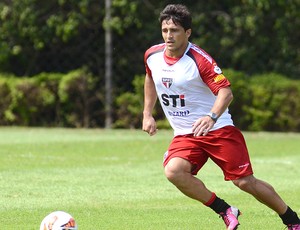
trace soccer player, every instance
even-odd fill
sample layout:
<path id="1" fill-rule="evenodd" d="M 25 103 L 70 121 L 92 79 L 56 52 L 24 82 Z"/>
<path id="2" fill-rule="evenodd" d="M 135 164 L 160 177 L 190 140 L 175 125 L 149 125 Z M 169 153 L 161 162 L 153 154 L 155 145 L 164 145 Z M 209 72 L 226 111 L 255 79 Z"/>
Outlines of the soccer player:
<path id="1" fill-rule="evenodd" d="M 160 14 L 159 20 L 161 25 L 161 30 L 164 43 L 153 46 L 145 52 L 144 60 L 146 68 L 144 91 L 143 130 L 152 136 L 157 132 L 155 119 L 151 115 L 158 97 L 166 117 L 174 130 L 174 137 L 164 157 L 164 165 L 166 178 L 177 187 L 183 194 L 204 204 L 222 217 L 228 230 L 237 229 L 239 223 L 238 219 L 240 212 L 238 208 L 232 206 L 208 189 L 201 180 L 195 176 L 209 158 L 219 166 L 223 172 L 225 180 L 231 180 L 237 187 L 253 196 L 259 201 L 275 211 L 289 230 L 300 230 L 300 221 L 297 215 L 282 199 L 276 192 L 271 185 L 254 177 L 248 151 L 242 134 L 233 124 L 228 108 L 233 98 L 230 83 L 224 75 L 213 58 L 201 48 L 190 42 L 192 18 L 186 6 L 179 4 L 170 4 Z"/>

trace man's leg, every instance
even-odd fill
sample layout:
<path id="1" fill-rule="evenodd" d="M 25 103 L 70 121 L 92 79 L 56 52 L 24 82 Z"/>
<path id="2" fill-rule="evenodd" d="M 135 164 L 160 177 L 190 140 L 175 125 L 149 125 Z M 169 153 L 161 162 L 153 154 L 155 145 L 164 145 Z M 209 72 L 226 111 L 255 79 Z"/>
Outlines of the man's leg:
<path id="1" fill-rule="evenodd" d="M 269 184 L 261 180 L 257 179 L 252 175 L 250 176 L 244 177 L 237 180 L 233 180 L 233 183 L 242 190 L 252 195 L 259 201 L 278 213 L 278 214 L 281 218 L 284 224 L 288 225 L 289 224 L 299 224 L 299 219 L 296 213 L 290 209 L 282 199 L 276 192 L 273 187 Z"/>
<path id="2" fill-rule="evenodd" d="M 178 157 L 176 157 L 171 159 L 165 167 L 165 174 L 169 181 L 173 183 L 182 193 L 191 198 L 199 201 L 205 205 L 209 207 L 222 217 L 226 225 L 228 230 L 235 230 L 239 224 L 238 219 L 237 219 L 240 214 L 239 209 L 232 207 L 223 200 L 218 197 L 214 193 L 207 189 L 203 182 L 191 174 L 191 170 L 192 166 L 188 161 Z"/>
<path id="3" fill-rule="evenodd" d="M 208 202 L 211 198 L 213 193 L 207 189 L 203 182 L 191 174 L 191 163 L 181 158 L 175 157 L 177 158 L 172 158 L 165 167 L 165 174 L 168 180 L 176 186 L 182 193 L 191 198 L 199 201 L 203 203 L 204 203 Z"/>
<path id="4" fill-rule="evenodd" d="M 254 196 L 257 200 L 266 205 L 272 209 L 280 215 L 284 213 L 286 211 L 287 207 L 287 206 L 271 185 L 265 182 L 255 178 L 253 175 L 251 175 L 239 179 L 237 180 L 233 180 L 233 183 L 242 190 Z"/>

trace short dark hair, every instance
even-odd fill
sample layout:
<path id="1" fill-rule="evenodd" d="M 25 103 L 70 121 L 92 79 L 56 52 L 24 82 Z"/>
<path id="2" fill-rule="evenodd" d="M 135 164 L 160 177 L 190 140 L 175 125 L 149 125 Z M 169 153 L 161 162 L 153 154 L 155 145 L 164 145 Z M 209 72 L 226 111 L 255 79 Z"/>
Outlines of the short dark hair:
<path id="1" fill-rule="evenodd" d="M 171 19 L 176 25 L 178 24 L 182 26 L 185 30 L 191 29 L 192 23 L 192 19 L 191 14 L 186 6 L 181 4 L 168 4 L 160 14 L 159 19 L 160 24 L 165 20 L 169 20 Z"/>

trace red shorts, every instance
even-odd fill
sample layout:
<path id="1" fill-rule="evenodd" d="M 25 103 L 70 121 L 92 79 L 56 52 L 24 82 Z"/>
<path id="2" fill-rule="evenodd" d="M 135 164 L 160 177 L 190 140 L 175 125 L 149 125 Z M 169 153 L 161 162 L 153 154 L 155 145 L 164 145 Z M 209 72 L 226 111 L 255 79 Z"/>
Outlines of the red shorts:
<path id="1" fill-rule="evenodd" d="M 164 160 L 164 165 L 165 167 L 171 158 L 178 157 L 185 159 L 191 163 L 192 167 L 191 174 L 196 175 L 210 157 L 222 170 L 225 180 L 233 180 L 253 174 L 252 168 L 247 148 L 243 135 L 235 126 L 227 126 L 217 130 L 211 131 L 205 136 L 194 137 L 193 134 L 175 136 L 170 145 L 168 150 L 165 155 Z"/>

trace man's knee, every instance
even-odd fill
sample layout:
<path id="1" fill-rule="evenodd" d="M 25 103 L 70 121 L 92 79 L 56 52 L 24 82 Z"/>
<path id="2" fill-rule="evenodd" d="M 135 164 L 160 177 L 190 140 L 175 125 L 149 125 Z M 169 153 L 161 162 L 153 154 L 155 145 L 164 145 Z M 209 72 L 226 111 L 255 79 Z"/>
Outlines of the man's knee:
<path id="1" fill-rule="evenodd" d="M 182 173 L 182 169 L 180 167 L 169 162 L 165 167 L 164 172 L 167 179 L 171 182 L 175 182 L 179 178 Z"/>
<path id="2" fill-rule="evenodd" d="M 245 191 L 249 189 L 249 187 L 253 187 L 254 186 L 256 182 L 256 178 L 252 175 L 244 177 L 243 177 L 232 181 L 234 185 L 240 188 L 240 189 Z"/>
<path id="3" fill-rule="evenodd" d="M 183 180 L 187 173 L 190 174 L 191 167 L 189 162 L 183 159 L 179 158 L 172 158 L 165 167 L 164 171 L 165 173 L 165 175 L 169 181 L 175 184 L 176 184 L 182 180 Z"/>

